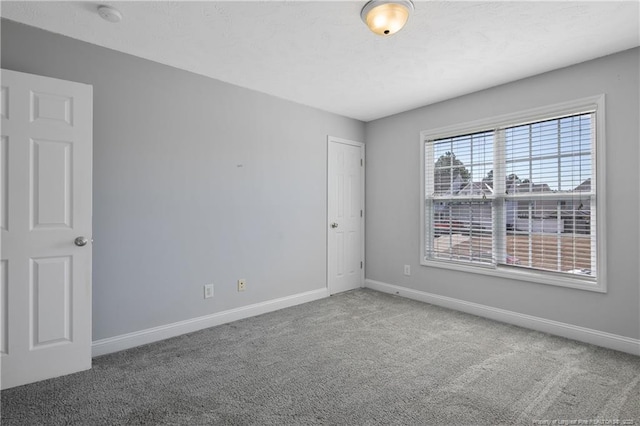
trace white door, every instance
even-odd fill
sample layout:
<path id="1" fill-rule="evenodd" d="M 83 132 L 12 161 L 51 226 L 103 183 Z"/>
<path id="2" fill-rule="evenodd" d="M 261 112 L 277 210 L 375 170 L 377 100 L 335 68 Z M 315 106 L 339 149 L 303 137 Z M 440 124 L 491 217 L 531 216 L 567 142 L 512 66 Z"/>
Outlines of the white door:
<path id="1" fill-rule="evenodd" d="M 1 114 L 2 118 L 0 160 L 0 223 L 1 227 L 0 350 L 1 385 L 2 389 L 88 369 L 91 365 L 91 287 L 92 131 L 92 86 L 11 71 L 1 70 Z"/>
<path id="2" fill-rule="evenodd" d="M 328 285 L 329 293 L 333 294 L 361 287 L 364 282 L 364 144 L 337 138 L 328 137 L 328 234 Z"/>

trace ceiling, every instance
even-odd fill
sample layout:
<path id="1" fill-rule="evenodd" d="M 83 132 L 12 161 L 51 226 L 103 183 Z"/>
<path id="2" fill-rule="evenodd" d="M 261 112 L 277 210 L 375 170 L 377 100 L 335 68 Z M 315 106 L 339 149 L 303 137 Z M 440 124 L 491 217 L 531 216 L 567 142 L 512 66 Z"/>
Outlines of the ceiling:
<path id="1" fill-rule="evenodd" d="M 368 121 L 627 49 L 640 45 L 640 1 L 571 2 L 565 1 L 415 1 L 415 10 L 404 29 L 395 35 L 385 38 L 372 34 L 361 21 L 359 13 L 366 1 L 215 1 L 71 2 L 67 1 L 17 2 L 2 0 L 1 17 L 120 51 L 345 116 Z M 113 24 L 101 19 L 96 11 L 99 4 L 115 6 L 124 15 L 121 23 Z"/>

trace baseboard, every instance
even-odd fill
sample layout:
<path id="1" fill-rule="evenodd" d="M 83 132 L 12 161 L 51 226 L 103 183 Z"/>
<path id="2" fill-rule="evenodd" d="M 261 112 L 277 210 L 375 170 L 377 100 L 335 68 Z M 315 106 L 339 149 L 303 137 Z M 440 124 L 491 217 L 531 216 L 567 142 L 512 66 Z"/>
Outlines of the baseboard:
<path id="1" fill-rule="evenodd" d="M 92 357 L 108 354 L 154 342 L 207 328 L 258 315 L 328 297 L 327 288 L 312 291 L 263 302 L 178 322 L 117 336 L 93 341 L 92 346 Z"/>
<path id="2" fill-rule="evenodd" d="M 371 289 L 412 299 L 444 307 L 511 324 L 600 346 L 640 356 L 640 340 L 591 329 L 528 315 L 452 298 L 429 293 L 368 279 L 365 279 L 365 287 Z"/>

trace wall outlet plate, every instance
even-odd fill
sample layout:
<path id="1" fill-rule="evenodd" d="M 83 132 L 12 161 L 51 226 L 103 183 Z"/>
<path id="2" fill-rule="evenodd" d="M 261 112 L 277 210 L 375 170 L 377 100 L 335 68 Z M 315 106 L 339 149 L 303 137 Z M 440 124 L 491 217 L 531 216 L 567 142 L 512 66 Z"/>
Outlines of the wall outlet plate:
<path id="1" fill-rule="evenodd" d="M 411 274 L 410 265 L 404 265 L 404 275 L 406 276 L 410 276 Z"/>
<path id="2" fill-rule="evenodd" d="M 206 284 L 208 285 L 204 285 L 204 297 L 205 299 L 212 298 L 214 294 L 214 285 L 212 284 Z"/>
<path id="3" fill-rule="evenodd" d="M 238 292 L 241 292 L 246 290 L 246 279 L 238 279 L 237 284 Z"/>

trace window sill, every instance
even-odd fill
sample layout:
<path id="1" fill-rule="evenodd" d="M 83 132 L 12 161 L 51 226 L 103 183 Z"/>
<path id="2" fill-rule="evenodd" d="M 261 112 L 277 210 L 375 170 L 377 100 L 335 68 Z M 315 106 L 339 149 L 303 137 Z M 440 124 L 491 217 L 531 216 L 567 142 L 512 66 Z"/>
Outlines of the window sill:
<path id="1" fill-rule="evenodd" d="M 422 259 L 421 264 L 422 266 L 439 268 L 484 275 L 521 281 L 576 289 L 603 293 L 607 292 L 605 283 L 603 279 L 599 278 L 595 281 L 591 279 L 584 279 L 579 277 L 566 277 L 538 272 L 531 272 L 503 266 L 471 266 L 443 261 L 431 261 Z"/>

